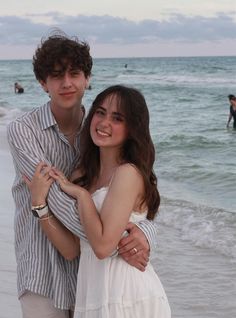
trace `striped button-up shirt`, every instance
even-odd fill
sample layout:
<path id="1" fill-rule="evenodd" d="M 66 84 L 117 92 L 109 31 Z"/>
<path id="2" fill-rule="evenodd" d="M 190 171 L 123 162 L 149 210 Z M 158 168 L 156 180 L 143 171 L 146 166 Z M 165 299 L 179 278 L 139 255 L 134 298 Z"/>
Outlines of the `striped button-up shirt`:
<path id="1" fill-rule="evenodd" d="M 61 132 L 51 111 L 50 102 L 40 107 L 35 109 L 25 114 L 8 125 L 8 139 L 13 159 L 16 174 L 12 190 L 12 192 L 16 207 L 14 227 L 15 231 L 15 246 L 17 266 L 17 284 L 19 297 L 27 290 L 53 299 L 55 307 L 62 309 L 69 309 L 73 307 L 75 300 L 76 287 L 79 258 L 72 261 L 68 261 L 64 259 L 47 238 L 41 229 L 38 219 L 32 216 L 30 193 L 22 178 L 22 174 L 30 178 L 33 176 L 36 165 L 41 161 L 45 162 L 58 168 L 63 171 L 66 176 L 70 176 L 72 172 L 76 167 L 79 159 L 79 134 L 73 146 L 71 146 L 65 136 Z M 75 200 L 68 196 L 61 190 L 57 183 L 53 183 L 50 189 L 47 199 L 49 207 L 55 216 L 71 231 L 82 239 L 87 239 L 79 219 Z M 156 224 L 147 220 L 138 224 L 146 236 L 151 247 L 156 244 L 157 231 Z"/>

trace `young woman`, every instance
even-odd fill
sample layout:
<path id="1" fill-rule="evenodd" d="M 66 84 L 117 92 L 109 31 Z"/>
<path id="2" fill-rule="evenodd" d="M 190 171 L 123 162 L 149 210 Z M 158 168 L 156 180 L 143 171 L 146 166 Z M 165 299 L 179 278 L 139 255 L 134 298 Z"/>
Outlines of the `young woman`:
<path id="1" fill-rule="evenodd" d="M 125 232 L 128 221 L 137 222 L 145 218 L 153 220 L 158 210 L 160 199 L 157 187 L 157 180 L 153 170 L 155 152 L 149 129 L 149 115 L 147 106 L 144 98 L 140 92 L 133 88 L 116 85 L 108 88 L 97 96 L 89 112 L 82 131 L 81 142 L 81 159 L 78 170 L 75 175 L 76 179 L 72 184 L 58 169 L 48 167 L 41 163 L 37 168 L 33 179 L 30 185 L 32 200 L 39 199 L 46 200 L 47 190 L 52 182 L 52 178 L 58 182 L 62 190 L 74 198 L 79 206 L 79 213 L 88 241 L 80 240 L 81 253 L 77 284 L 76 304 L 74 318 L 125 318 L 129 317 L 144 318 L 167 318 L 171 317 L 170 309 L 166 295 L 161 283 L 150 262 L 144 272 L 140 271 L 126 263 L 121 257 L 115 254 L 120 239 Z M 65 257 L 71 258 L 78 253 L 78 240 L 53 217 L 50 213 L 41 221 L 42 227 L 52 242 Z M 135 246 L 132 253 L 141 253 Z"/>

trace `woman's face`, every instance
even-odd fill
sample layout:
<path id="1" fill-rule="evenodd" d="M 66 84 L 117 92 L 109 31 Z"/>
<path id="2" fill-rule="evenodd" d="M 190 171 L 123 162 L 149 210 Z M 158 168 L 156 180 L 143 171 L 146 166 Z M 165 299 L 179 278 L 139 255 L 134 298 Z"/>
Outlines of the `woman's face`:
<path id="1" fill-rule="evenodd" d="M 121 147 L 127 139 L 128 131 L 124 114 L 118 109 L 117 104 L 117 98 L 115 94 L 114 94 L 105 98 L 105 99 L 97 108 L 92 118 L 90 129 L 90 134 L 93 141 L 96 146 L 100 147 Z"/>

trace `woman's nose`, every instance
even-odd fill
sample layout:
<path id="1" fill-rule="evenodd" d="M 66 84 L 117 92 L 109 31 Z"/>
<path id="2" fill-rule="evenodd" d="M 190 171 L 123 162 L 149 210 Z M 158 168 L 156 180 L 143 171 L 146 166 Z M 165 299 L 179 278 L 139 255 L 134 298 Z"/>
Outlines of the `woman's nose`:
<path id="1" fill-rule="evenodd" d="M 105 126 L 110 124 L 111 120 L 110 116 L 108 114 L 104 116 L 101 120 L 101 124 Z"/>

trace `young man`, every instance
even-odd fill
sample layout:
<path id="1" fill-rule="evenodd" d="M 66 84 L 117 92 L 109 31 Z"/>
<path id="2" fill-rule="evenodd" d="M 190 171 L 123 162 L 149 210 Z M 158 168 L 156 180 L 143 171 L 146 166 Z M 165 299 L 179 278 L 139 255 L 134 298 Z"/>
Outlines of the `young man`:
<path id="1" fill-rule="evenodd" d="M 33 58 L 33 64 L 35 76 L 50 97 L 50 101 L 46 104 L 29 112 L 12 122 L 8 127 L 8 139 L 14 163 L 16 175 L 12 191 L 16 206 L 15 223 L 15 245 L 17 265 L 18 291 L 24 318 L 69 317 L 74 304 L 76 287 L 76 280 L 79 261 L 78 257 L 71 261 L 65 260 L 54 247 L 43 232 L 40 226 L 40 222 L 50 222 L 47 217 L 48 210 L 41 206 L 31 206 L 31 200 L 29 191 L 21 176 L 26 176 L 30 179 L 34 173 L 36 165 L 41 161 L 54 166 L 63 171 L 66 176 L 70 176 L 79 161 L 79 133 L 84 115 L 82 100 L 85 89 L 88 88 L 92 65 L 92 59 L 89 52 L 89 46 L 75 38 L 71 39 L 64 34 L 57 33 L 46 38 L 37 49 Z M 121 241 L 119 252 L 128 263 L 144 271 L 149 252 L 149 244 L 156 244 L 156 226 L 149 221 L 145 221 L 137 225 L 129 225 L 130 235 Z M 86 239 L 82 226 L 78 217 L 77 208 L 74 200 L 61 191 L 57 184 L 53 182 L 47 200 L 49 208 L 58 219 L 73 233 L 82 239 Z"/>

